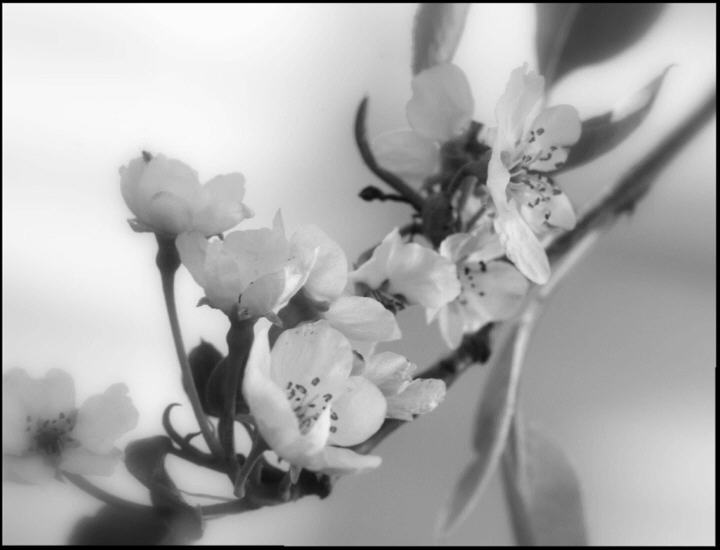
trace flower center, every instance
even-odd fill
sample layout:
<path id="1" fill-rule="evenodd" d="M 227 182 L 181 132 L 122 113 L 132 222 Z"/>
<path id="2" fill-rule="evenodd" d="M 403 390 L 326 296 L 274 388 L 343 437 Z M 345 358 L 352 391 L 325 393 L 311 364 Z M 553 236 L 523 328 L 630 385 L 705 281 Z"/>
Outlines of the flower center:
<path id="1" fill-rule="evenodd" d="M 75 426 L 76 416 L 76 410 L 68 414 L 63 412 L 59 413 L 58 417 L 50 419 L 40 418 L 35 419 L 29 415 L 26 418 L 26 431 L 32 433 L 32 441 L 30 450 L 44 455 L 50 457 L 59 457 L 64 449 L 75 441 L 70 434 Z"/>
<path id="2" fill-rule="evenodd" d="M 333 397 L 331 393 L 322 393 L 315 391 L 315 387 L 319 385 L 321 380 L 318 376 L 311 381 L 309 389 L 302 384 L 289 381 L 286 387 L 286 395 L 298 420 L 298 423 L 301 434 L 304 435 L 312 428 L 322 414 L 328 407 Z"/>

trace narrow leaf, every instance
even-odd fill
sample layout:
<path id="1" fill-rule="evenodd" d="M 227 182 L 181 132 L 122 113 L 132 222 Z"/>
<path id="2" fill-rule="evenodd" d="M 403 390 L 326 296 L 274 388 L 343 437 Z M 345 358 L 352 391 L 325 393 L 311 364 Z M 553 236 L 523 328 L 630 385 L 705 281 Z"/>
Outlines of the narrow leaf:
<path id="1" fill-rule="evenodd" d="M 193 379 L 202 402 L 204 411 L 208 414 L 217 414 L 217 408 L 215 403 L 208 403 L 207 389 L 208 383 L 215 368 L 223 358 L 222 354 L 210 343 L 201 340 L 200 344 L 191 350 L 188 356 L 188 360 L 193 375 Z"/>
<path id="2" fill-rule="evenodd" d="M 579 141 L 571 148 L 567 161 L 559 171 L 564 171 L 587 163 L 604 154 L 614 148 L 627 138 L 645 119 L 649 113 L 658 95 L 670 66 L 659 75 L 643 88 L 624 100 L 611 111 L 584 121 L 582 125 L 582 133 Z"/>
<path id="3" fill-rule="evenodd" d="M 561 449 L 536 428 L 530 428 L 512 441 L 522 447 L 513 449 L 510 444 L 506 450 L 503 462 L 507 496 L 510 506 L 512 521 L 518 540 L 518 544 L 524 546 L 584 546 L 588 544 L 579 482 L 572 466 Z"/>
<path id="4" fill-rule="evenodd" d="M 462 35 L 470 5 L 465 3 L 420 3 L 415 17 L 413 33 L 413 51 L 412 72 L 416 74 L 435 65 L 452 61 Z"/>
<path id="5" fill-rule="evenodd" d="M 520 374 L 527 344 L 533 323 L 532 318 L 528 316 L 511 328 L 507 342 L 490 372 L 481 399 L 475 425 L 474 442 L 475 456 L 472 463 L 465 471 L 457 483 L 447 503 L 441 513 L 438 525 L 439 536 L 447 536 L 465 519 L 475 506 L 497 465 L 504 449 L 511 423 L 518 391 Z"/>
<path id="6" fill-rule="evenodd" d="M 536 8 L 537 18 L 536 45 L 540 73 L 545 76 L 548 88 L 566 74 L 583 66 L 603 61 L 622 52 L 640 38 L 651 26 L 662 12 L 665 6 L 660 3 L 566 3 L 537 3 Z"/>

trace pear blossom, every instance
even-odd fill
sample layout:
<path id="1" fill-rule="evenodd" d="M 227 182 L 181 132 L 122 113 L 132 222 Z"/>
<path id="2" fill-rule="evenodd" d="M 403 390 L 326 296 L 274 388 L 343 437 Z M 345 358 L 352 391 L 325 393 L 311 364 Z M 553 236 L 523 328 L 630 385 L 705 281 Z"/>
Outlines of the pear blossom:
<path id="1" fill-rule="evenodd" d="M 181 260 L 196 281 L 205 291 L 204 303 L 244 319 L 276 314 L 308 280 L 313 266 L 317 259 L 317 249 L 311 250 L 300 242 L 287 239 L 280 211 L 278 212 L 272 227 L 254 230 L 242 230 L 230 232 L 222 239 L 216 238 L 206 239 L 203 233 L 196 231 L 180 234 L 175 241 Z"/>
<path id="2" fill-rule="evenodd" d="M 508 319 L 518 312 L 529 288 L 529 282 L 513 265 L 500 259 L 505 254 L 497 236 L 491 233 L 488 227 L 480 227 L 471 233 L 459 233 L 448 236 L 440 245 L 440 253 L 455 264 L 462 289 L 457 298 L 446 305 L 437 312 L 441 335 L 448 346 L 453 350 L 460 345 L 463 335 L 475 332 L 490 322 Z"/>
<path id="3" fill-rule="evenodd" d="M 342 248 L 324 232 L 314 225 L 307 225 L 300 228 L 293 236 L 293 241 L 309 250 L 317 250 L 317 258 L 303 287 L 302 292 L 317 305 L 319 316 L 328 321 L 331 326 L 341 332 L 353 343 L 373 343 L 397 340 L 401 335 L 395 316 L 376 300 L 372 298 L 351 295 L 347 294 L 348 278 L 348 260 Z"/>
<path id="4" fill-rule="evenodd" d="M 328 473 L 353 473 L 377 467 L 382 462 L 379 457 L 362 455 L 343 447 L 352 446 L 366 440 L 380 428 L 386 415 L 387 403 L 379 388 L 364 377 L 351 375 L 353 364 L 353 355 L 349 340 L 323 320 L 305 324 L 282 332 L 271 350 L 268 341 L 269 321 L 261 317 L 254 326 L 254 339 L 244 374 L 242 391 L 261 436 L 275 453 L 294 467 Z"/>
<path id="5" fill-rule="evenodd" d="M 547 256 L 535 233 L 543 230 L 548 225 L 570 230 L 575 226 L 576 218 L 570 201 L 547 174 L 561 167 L 567 158 L 569 148 L 580 138 L 581 124 L 576 109 L 568 105 L 560 105 L 548 108 L 543 107 L 544 78 L 522 66 L 513 71 L 507 86 L 496 107 L 497 124 L 489 166 L 487 184 L 497 212 L 495 227 L 507 255 L 524 275 L 538 284 L 546 283 L 551 273 Z"/>
<path id="6" fill-rule="evenodd" d="M 144 152 L 144 157 L 135 159 L 120 169 L 122 195 L 127 205 L 137 218 L 130 223 L 136 231 L 152 231 L 169 235 L 176 235 L 184 232 L 195 231 L 207 236 L 219 234 L 233 227 L 243 220 L 253 216 L 252 212 L 242 201 L 245 193 L 243 176 L 239 172 L 218 176 L 201 186 L 196 172 L 183 162 L 160 155 L 152 157 Z"/>
<path id="7" fill-rule="evenodd" d="M 408 421 L 413 420 L 414 416 L 425 414 L 433 410 L 441 403 L 445 396 L 446 388 L 444 381 L 436 379 L 413 379 L 413 375 L 418 367 L 401 355 L 387 351 L 371 355 L 361 361 L 357 361 L 353 369 L 353 374 L 365 377 L 378 387 L 386 399 L 387 403 L 386 417 Z"/>
<path id="8" fill-rule="evenodd" d="M 457 278 L 454 264 L 433 250 L 416 243 L 404 243 L 397 227 L 384 238 L 380 245 L 375 248 L 371 257 L 357 269 L 350 274 L 350 278 L 353 282 L 365 285 L 373 296 L 377 297 L 387 307 L 394 310 L 402 309 L 406 305 L 419 305 L 435 311 L 457 297 L 460 292 L 460 284 Z"/>
<path id="9" fill-rule="evenodd" d="M 419 73 L 413 78 L 412 87 L 413 95 L 406 107 L 406 114 L 410 128 L 393 131 L 379 135 L 373 142 L 373 150 L 377 160 L 383 167 L 408 180 L 418 182 L 436 173 L 440 167 L 440 149 L 442 144 L 463 134 L 470 126 L 474 110 L 474 101 L 469 83 L 463 71 L 452 63 L 442 63 L 429 68 Z"/>
<path id="10" fill-rule="evenodd" d="M 114 444 L 117 438 L 137 425 L 138 413 L 127 395 L 127 387 L 123 384 L 114 384 L 101 394 L 90 397 L 78 408 L 75 403 L 75 392 L 73 380 L 64 370 L 52 369 L 41 379 L 31 378 L 23 369 L 12 369 L 3 376 L 3 448 L 4 478 L 25 483 L 38 483 L 52 478 L 59 471 L 89 475 L 111 475 L 121 454 Z"/>

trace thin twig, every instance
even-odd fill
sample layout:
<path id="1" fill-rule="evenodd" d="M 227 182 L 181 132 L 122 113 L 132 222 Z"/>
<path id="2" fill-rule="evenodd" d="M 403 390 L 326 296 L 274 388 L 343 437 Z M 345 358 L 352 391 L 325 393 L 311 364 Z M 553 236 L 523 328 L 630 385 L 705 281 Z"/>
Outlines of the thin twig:
<path id="1" fill-rule="evenodd" d="M 179 324 L 175 300 L 174 285 L 175 274 L 180 263 L 177 251 L 173 240 L 158 236 L 158 247 L 157 263 L 161 276 L 163 293 L 176 352 L 181 370 L 183 387 L 190 401 L 195 416 L 206 443 L 212 453 L 221 456 L 222 450 L 214 432 L 213 427 L 203 409 L 198 392 L 193 379 L 192 372 L 185 349 Z"/>
<path id="2" fill-rule="evenodd" d="M 423 199 L 418 192 L 393 173 L 381 167 L 376 160 L 367 140 L 366 129 L 366 119 L 368 98 L 364 97 L 359 106 L 356 114 L 354 130 L 355 138 L 361 156 L 367 167 L 380 179 L 406 199 L 408 203 L 414 207 L 416 211 L 421 212 L 424 204 Z"/>

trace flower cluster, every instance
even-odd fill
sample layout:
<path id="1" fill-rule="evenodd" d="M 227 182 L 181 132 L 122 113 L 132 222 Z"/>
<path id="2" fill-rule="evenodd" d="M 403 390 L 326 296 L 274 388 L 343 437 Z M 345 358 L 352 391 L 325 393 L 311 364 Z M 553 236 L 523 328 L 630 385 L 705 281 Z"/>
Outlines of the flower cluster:
<path id="1" fill-rule="evenodd" d="M 576 220 L 570 200 L 553 180 L 552 173 L 563 166 L 570 147 L 579 139 L 581 127 L 577 111 L 568 104 L 545 108 L 543 95 L 544 79 L 524 66 L 512 71 L 509 82 L 496 107 L 496 125 L 488 129 L 473 120 L 474 101 L 467 78 L 459 67 L 446 62 L 417 74 L 412 83 L 413 95 L 407 105 L 409 128 L 379 135 L 372 144 L 377 159 L 384 167 L 417 186 L 427 204 L 448 204 L 450 212 L 438 224 L 426 218 L 439 215 L 431 209 L 421 212 L 424 227 L 442 228 L 444 232 L 424 235 L 439 246 L 435 248 L 404 242 L 396 231 L 390 234 L 353 276 L 355 281 L 368 287 L 368 293 L 395 307 L 418 303 L 426 308 L 428 321 L 437 318 L 443 339 L 452 348 L 458 347 L 464 334 L 473 333 L 489 322 L 508 319 L 517 313 L 532 282 L 543 285 L 550 277 L 549 261 L 539 238 L 553 228 L 572 229 Z M 413 257 L 414 265 L 403 256 Z"/>
<path id="2" fill-rule="evenodd" d="M 373 144 L 377 160 L 387 169 L 416 186 L 422 200 L 439 208 L 423 208 L 412 230 L 394 228 L 359 264 L 351 266 L 342 248 L 317 226 L 302 226 L 288 237 L 279 211 L 271 227 L 251 230 L 234 228 L 253 213 L 244 203 L 244 177 L 238 173 L 218 176 L 201 186 L 196 172 L 179 160 L 145 153 L 120 170 L 122 195 L 135 217 L 131 222 L 132 229 L 156 233 L 161 247 L 169 246 L 205 293 L 200 302 L 224 313 L 233 326 L 249 327 L 242 363 L 230 367 L 242 373 L 239 389 L 255 435 L 296 473 L 302 469 L 327 473 L 351 473 L 377 467 L 381 458 L 358 453 L 354 448 L 378 433 L 387 418 L 409 421 L 436 408 L 446 395 L 444 381 L 415 377 L 416 366 L 400 355 L 388 351 L 376 352 L 376 345 L 402 337 L 395 313 L 410 305 L 423 307 L 428 322 L 437 319 L 443 340 L 452 348 L 489 322 L 510 318 L 518 312 L 531 284 L 547 282 L 551 271 L 539 237 L 551 227 L 569 229 L 576 223 L 572 206 L 550 175 L 567 159 L 568 148 L 579 139 L 580 126 L 576 111 L 570 106 L 543 107 L 543 79 L 524 67 L 514 70 L 496 109 L 496 127 L 487 129 L 473 120 L 474 101 L 467 78 L 457 66 L 442 63 L 419 73 L 413 81 L 407 116 L 410 128 L 382 135 Z M 3 381 L 3 445 L 7 475 L 20 480 L 37 479 L 57 472 L 108 473 L 120 454 L 112 442 L 137 423 L 137 414 L 121 384 L 75 408 L 72 381 L 62 371 L 51 371 L 44 380 L 33 380 L 21 371 L 11 371 Z M 209 446 L 214 438 L 197 401 L 195 411 Z M 212 452 L 225 452 L 218 442 Z"/>

